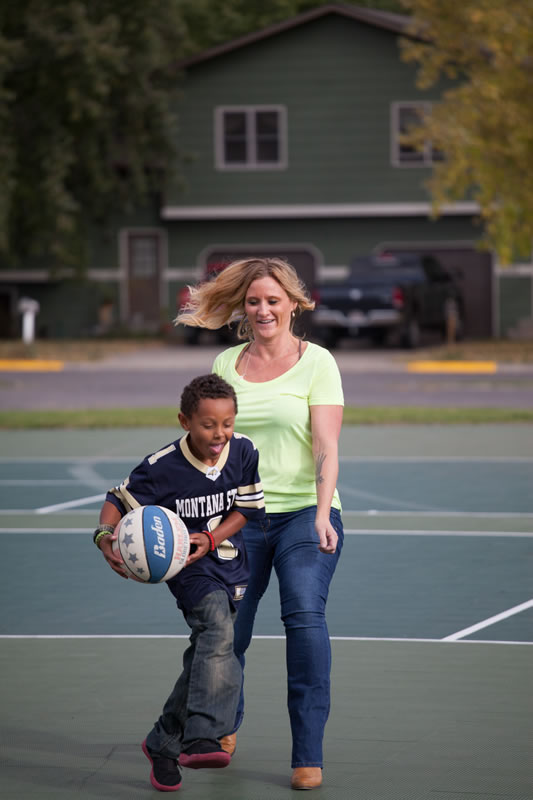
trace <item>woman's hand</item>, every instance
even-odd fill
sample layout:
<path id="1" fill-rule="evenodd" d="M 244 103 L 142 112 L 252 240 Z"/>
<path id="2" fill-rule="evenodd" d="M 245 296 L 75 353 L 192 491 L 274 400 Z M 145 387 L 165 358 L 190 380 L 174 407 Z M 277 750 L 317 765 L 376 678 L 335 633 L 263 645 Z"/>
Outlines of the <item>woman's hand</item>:
<path id="1" fill-rule="evenodd" d="M 192 552 L 190 552 L 186 562 L 184 568 L 198 560 L 207 554 L 210 550 L 211 543 L 209 537 L 204 533 L 192 533 L 189 538 Z"/>
<path id="2" fill-rule="evenodd" d="M 118 538 L 118 533 L 114 533 L 102 537 L 99 543 L 99 548 L 110 567 L 119 575 L 123 578 L 128 579 L 128 575 L 125 569 L 123 560 L 119 553 L 113 552 L 113 542 Z"/>
<path id="3" fill-rule="evenodd" d="M 335 552 L 337 547 L 338 536 L 329 519 L 324 520 L 322 521 L 317 518 L 315 521 L 315 526 L 319 539 L 319 543 L 318 547 L 321 552 L 331 554 Z"/>

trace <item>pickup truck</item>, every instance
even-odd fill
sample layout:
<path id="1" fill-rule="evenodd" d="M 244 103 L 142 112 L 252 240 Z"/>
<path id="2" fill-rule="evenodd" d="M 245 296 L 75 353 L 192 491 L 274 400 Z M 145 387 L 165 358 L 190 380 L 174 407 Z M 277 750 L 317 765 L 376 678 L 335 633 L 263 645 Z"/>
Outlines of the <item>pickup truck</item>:
<path id="1" fill-rule="evenodd" d="M 313 316 L 314 334 L 328 347 L 335 347 L 341 338 L 348 336 L 365 337 L 380 345 L 394 341 L 402 347 L 415 348 L 420 345 L 422 330 L 440 330 L 449 341 L 462 337 L 464 308 L 460 291 L 455 281 L 434 256 L 414 253 L 403 254 L 356 257 L 351 264 L 348 278 L 343 282 L 318 284 L 314 293 L 316 307 Z"/>

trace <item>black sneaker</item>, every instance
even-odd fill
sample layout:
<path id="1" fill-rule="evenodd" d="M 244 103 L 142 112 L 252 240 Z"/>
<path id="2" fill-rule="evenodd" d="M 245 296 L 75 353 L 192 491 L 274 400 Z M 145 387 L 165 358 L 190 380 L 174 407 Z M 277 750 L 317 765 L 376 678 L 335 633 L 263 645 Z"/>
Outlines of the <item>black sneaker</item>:
<path id="1" fill-rule="evenodd" d="M 205 768 L 222 768 L 227 766 L 231 760 L 231 755 L 223 750 L 218 741 L 208 740 L 198 740 L 182 751 L 179 757 L 179 762 L 180 766 L 196 769 Z"/>
<path id="2" fill-rule="evenodd" d="M 181 775 L 176 760 L 171 758 L 161 756 L 151 755 L 146 746 L 146 739 L 142 744 L 142 749 L 152 766 L 150 777 L 150 781 L 153 787 L 160 791 L 178 791 L 181 785 Z"/>

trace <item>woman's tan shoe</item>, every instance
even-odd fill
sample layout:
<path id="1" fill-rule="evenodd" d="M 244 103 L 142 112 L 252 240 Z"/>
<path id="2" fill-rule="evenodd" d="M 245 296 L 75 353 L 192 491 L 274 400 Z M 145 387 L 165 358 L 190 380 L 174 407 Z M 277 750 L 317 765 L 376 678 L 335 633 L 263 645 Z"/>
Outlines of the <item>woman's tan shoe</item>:
<path id="1" fill-rule="evenodd" d="M 306 790 L 316 788 L 320 786 L 322 782 L 322 769 L 318 767 L 298 767 L 293 770 L 291 782 L 291 788 L 293 789 Z"/>
<path id="2" fill-rule="evenodd" d="M 219 740 L 221 748 L 228 754 L 233 755 L 235 751 L 236 747 L 236 731 L 235 733 L 224 736 Z"/>

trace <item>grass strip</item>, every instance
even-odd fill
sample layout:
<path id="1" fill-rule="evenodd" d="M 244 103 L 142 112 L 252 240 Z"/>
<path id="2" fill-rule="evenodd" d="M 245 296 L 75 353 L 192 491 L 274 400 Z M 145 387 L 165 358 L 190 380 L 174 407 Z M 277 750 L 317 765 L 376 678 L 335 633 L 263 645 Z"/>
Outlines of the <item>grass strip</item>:
<path id="1" fill-rule="evenodd" d="M 533 409 L 448 407 L 413 407 L 409 406 L 369 407 L 345 407 L 343 421 L 345 425 L 352 425 L 363 424 L 367 425 L 402 424 L 484 424 L 523 423 L 533 423 Z"/>
<path id="2" fill-rule="evenodd" d="M 6 430 L 45 429 L 71 429 L 157 427 L 177 427 L 177 409 L 172 407 L 146 408 L 30 411 L 26 410 L 0 411 L 0 429 Z M 480 424 L 533 423 L 533 409 L 430 407 L 345 407 L 343 421 L 345 425 L 427 424 Z"/>

